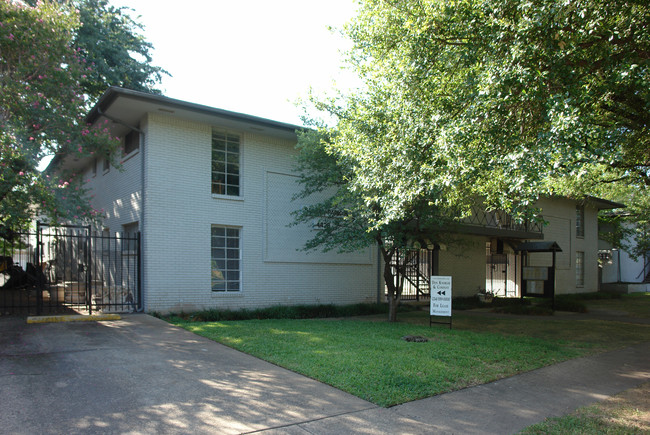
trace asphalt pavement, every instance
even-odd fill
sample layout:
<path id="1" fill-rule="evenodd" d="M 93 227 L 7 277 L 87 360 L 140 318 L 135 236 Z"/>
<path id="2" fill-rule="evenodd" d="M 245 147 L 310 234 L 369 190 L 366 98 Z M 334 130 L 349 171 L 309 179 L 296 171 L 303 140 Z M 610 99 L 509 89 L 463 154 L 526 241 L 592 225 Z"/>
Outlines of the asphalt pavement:
<path id="1" fill-rule="evenodd" d="M 14 434 L 208 434 L 252 433 L 293 434 L 424 434 L 447 433 L 507 434 L 516 432 L 547 417 L 563 415 L 577 408 L 606 398 L 650 380 L 650 345 L 646 343 L 616 351 L 569 361 L 498 381 L 389 408 L 382 408 L 329 386 L 203 338 L 145 314 L 133 314 L 116 321 L 26 324 L 25 319 L 6 317 L 0 319 L 0 432 Z"/>

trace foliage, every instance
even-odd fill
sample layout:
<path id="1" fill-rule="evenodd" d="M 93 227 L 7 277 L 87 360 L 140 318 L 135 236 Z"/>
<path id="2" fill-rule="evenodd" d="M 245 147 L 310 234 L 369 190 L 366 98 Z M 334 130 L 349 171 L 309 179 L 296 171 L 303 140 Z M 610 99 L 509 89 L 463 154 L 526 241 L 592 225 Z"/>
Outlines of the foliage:
<path id="1" fill-rule="evenodd" d="M 317 107 L 336 119 L 337 125 L 328 130 L 327 149 L 349 168 L 346 179 L 352 192 L 374 213 L 371 220 L 374 227 L 410 219 L 414 204 L 427 203 L 437 208 L 438 215 L 457 219 L 469 213 L 478 200 L 488 209 L 501 209 L 515 214 L 520 219 L 537 217 L 531 205 L 542 195 L 560 194 L 575 197 L 594 192 L 598 184 L 624 182 L 635 186 L 648 185 L 650 163 L 648 133 L 650 35 L 647 2 L 617 0 L 612 2 L 549 0 L 526 2 L 511 0 L 367 0 L 360 2 L 359 14 L 342 30 L 353 42 L 348 61 L 365 85 L 357 90 L 325 101 L 313 101 Z"/>
<path id="2" fill-rule="evenodd" d="M 139 32 L 143 28 L 126 13 L 126 8 L 115 8 L 104 0 L 26 2 L 33 6 L 11 0 L 0 0 L 0 168 L 0 225 L 9 228 L 22 227 L 35 216 L 47 216 L 51 221 L 93 219 L 102 213 L 91 208 L 79 174 L 61 172 L 44 174 L 36 169 L 45 156 L 66 155 L 75 158 L 110 154 L 119 144 L 119 138 L 111 138 L 106 128 L 86 126 L 83 117 L 88 108 L 108 86 L 113 85 L 158 93 L 154 86 L 166 71 L 151 65 L 150 45 Z"/>
<path id="3" fill-rule="evenodd" d="M 356 45 L 350 60 L 367 80 L 369 93 L 355 97 L 349 108 L 360 103 L 364 113 L 379 121 L 388 108 L 387 121 L 396 121 L 388 131 L 376 128 L 384 148 L 392 148 L 391 157 L 405 154 L 412 163 L 422 168 L 406 186 L 407 195 L 422 184 L 439 185 L 448 174 L 473 176 L 479 193 L 485 195 L 489 204 L 510 205 L 511 198 L 529 199 L 552 189 L 556 178 L 566 175 L 579 179 L 589 165 L 599 164 L 617 170 L 616 175 L 649 183 L 650 163 L 648 125 L 650 98 L 650 51 L 649 8 L 646 2 L 615 1 L 611 2 L 547 0 L 524 3 L 512 0 L 464 1 L 432 1 L 397 0 L 363 2 L 359 16 L 345 30 Z M 488 180 L 477 177 L 486 169 L 496 178 Z"/>
<path id="4" fill-rule="evenodd" d="M 251 320 L 247 321 L 202 323 L 175 323 L 193 332 L 326 383 L 382 406 L 388 406 L 492 381 L 582 355 L 586 349 L 573 343 L 524 337 L 505 336 L 497 334 L 433 328 L 400 323 L 368 322 L 349 320 Z M 430 340 L 425 343 L 406 342 L 400 338 L 407 335 L 425 336 Z"/>
<path id="5" fill-rule="evenodd" d="M 350 252 L 377 244 L 384 263 L 384 279 L 387 289 L 389 304 L 389 319 L 395 322 L 404 282 L 403 271 L 408 260 L 408 249 L 432 246 L 441 239 L 440 230 L 448 220 L 438 212 L 438 208 L 425 198 L 414 199 L 400 217 L 393 220 L 384 220 L 384 207 L 378 199 L 385 190 L 393 188 L 389 185 L 357 187 L 352 183 L 355 176 L 356 157 L 347 156 L 336 147 L 339 131 L 318 126 L 319 128 L 298 133 L 298 153 L 295 169 L 301 176 L 299 180 L 304 189 L 294 198 L 309 202 L 294 212 L 295 224 L 309 225 L 317 230 L 305 246 L 306 250 L 319 248 L 326 251 L 336 249 L 340 252 Z"/>
<path id="6" fill-rule="evenodd" d="M 74 33 L 73 46 L 85 60 L 89 67 L 81 81 L 81 85 L 91 105 L 111 85 L 151 93 L 159 94 L 160 90 L 155 87 L 168 72 L 160 67 L 152 65 L 151 45 L 142 34 L 144 26 L 130 16 L 128 7 L 115 7 L 106 0 L 55 0 L 60 4 L 73 6 L 78 13 L 80 24 Z M 38 4 L 38 0 L 30 0 L 27 2 L 33 6 Z"/>
<path id="7" fill-rule="evenodd" d="M 72 46 L 75 31 L 79 25 L 78 16 L 69 8 L 45 2 L 33 8 L 8 0 L 1 0 L 0 6 L 0 127 L 0 225 L 7 227 L 24 227 L 25 223 L 38 214 L 48 214 L 52 220 L 88 217 L 97 214 L 81 199 L 83 190 L 73 174 L 66 174 L 59 178 L 49 178 L 36 169 L 43 155 L 63 152 L 78 156 L 107 152 L 118 145 L 102 127 L 91 129 L 83 121 L 85 101 L 80 84 L 88 68 L 84 61 Z"/>
<path id="8" fill-rule="evenodd" d="M 196 322 L 226 321 L 239 320 L 264 319 L 301 319 L 357 316 L 384 313 L 388 312 L 385 304 L 362 304 L 345 305 L 341 306 L 332 304 L 281 306 L 281 305 L 262 308 L 252 309 L 229 310 L 225 309 L 213 309 L 190 313 L 171 313 L 166 316 L 159 316 L 169 319 L 178 319 L 183 321 Z"/>

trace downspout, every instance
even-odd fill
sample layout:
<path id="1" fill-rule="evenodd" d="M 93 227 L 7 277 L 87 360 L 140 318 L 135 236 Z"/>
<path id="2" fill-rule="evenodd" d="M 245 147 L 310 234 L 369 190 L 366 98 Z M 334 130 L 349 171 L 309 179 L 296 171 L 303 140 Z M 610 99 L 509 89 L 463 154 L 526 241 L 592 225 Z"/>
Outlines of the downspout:
<path id="1" fill-rule="evenodd" d="M 135 312 L 144 312 L 146 298 L 144 298 L 144 273 L 145 263 L 143 260 L 144 255 L 143 254 L 144 250 L 143 248 L 145 238 L 144 236 L 146 227 L 145 222 L 145 205 L 146 203 L 145 198 L 146 194 L 145 183 L 145 154 L 147 150 L 146 141 L 146 137 L 144 131 L 140 131 L 141 139 L 140 149 L 141 167 L 141 181 L 140 228 L 140 264 L 141 266 L 139 271 L 140 275 L 138 278 L 141 291 L 140 294 L 140 306 Z"/>

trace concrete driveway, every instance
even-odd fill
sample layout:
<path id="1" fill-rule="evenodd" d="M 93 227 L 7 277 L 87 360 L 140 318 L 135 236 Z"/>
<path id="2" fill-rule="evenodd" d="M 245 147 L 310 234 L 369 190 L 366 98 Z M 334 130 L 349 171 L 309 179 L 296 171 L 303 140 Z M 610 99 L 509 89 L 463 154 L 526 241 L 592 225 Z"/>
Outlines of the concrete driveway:
<path id="1" fill-rule="evenodd" d="M 19 318 L 0 318 L 0 432 L 15 434 L 133 433 L 154 434 L 242 433 L 273 429 L 282 433 L 306 433 L 299 425 L 309 425 L 320 433 L 338 433 L 356 431 L 363 433 L 389 433 L 395 423 L 403 425 L 404 433 L 427 433 L 427 426 L 404 417 L 385 419 L 380 415 L 383 409 L 339 390 L 195 335 L 148 315 L 126 315 L 120 321 L 30 324 Z M 353 415 L 363 410 L 369 411 L 365 416 L 374 422 L 368 427 Z M 322 422 L 329 417 L 337 417 L 336 421 Z"/>
<path id="2" fill-rule="evenodd" d="M 650 380 L 650 346 L 645 343 L 621 350 L 569 361 L 498 381 L 385 409 L 318 382 L 221 345 L 146 315 L 127 315 L 120 321 L 99 322 L 26 324 L 24 319 L 0 317 L 0 433 L 17 434 L 112 434 L 219 434 L 260 432 L 276 434 L 412 434 L 453 433 L 500 434 L 513 433 L 546 417 L 562 415 Z"/>

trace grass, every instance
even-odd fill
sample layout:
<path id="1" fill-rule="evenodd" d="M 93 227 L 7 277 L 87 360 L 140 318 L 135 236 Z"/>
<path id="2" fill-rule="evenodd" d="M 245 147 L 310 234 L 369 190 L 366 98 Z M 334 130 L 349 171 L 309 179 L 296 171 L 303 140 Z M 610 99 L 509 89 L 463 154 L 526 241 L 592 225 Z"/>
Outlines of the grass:
<path id="1" fill-rule="evenodd" d="M 521 336 L 506 337 L 500 334 L 433 328 L 402 323 L 398 324 L 349 320 L 283 320 L 277 319 L 224 322 L 198 323 L 176 323 L 188 330 L 321 381 L 382 406 L 388 406 L 488 382 L 582 355 L 589 350 L 578 345 Z M 426 343 L 409 343 L 400 338 L 406 335 L 421 335 L 431 339 Z"/>
<path id="2" fill-rule="evenodd" d="M 386 313 L 346 319 L 310 320 L 279 319 L 211 322 L 192 322 L 193 316 L 168 318 L 167 320 L 198 334 L 316 379 L 382 406 L 388 406 L 488 382 L 569 359 L 650 340 L 650 325 L 598 320 L 575 314 L 544 316 L 517 316 L 467 311 L 453 314 L 453 331 L 441 326 L 429 327 L 428 311 L 410 311 L 399 313 L 399 324 L 386 323 Z M 583 299 L 587 305 L 617 302 L 616 309 L 624 313 L 629 309 L 639 316 L 645 316 L 650 308 L 650 297 L 633 296 L 608 301 Z M 400 339 L 406 335 L 420 335 L 431 339 L 426 343 L 411 343 Z"/>
<path id="3" fill-rule="evenodd" d="M 562 435 L 567 433 L 589 435 L 598 435 L 602 434 L 619 435 L 645 434 L 650 433 L 650 381 L 638 387 L 624 392 L 607 400 L 594 405 L 582 408 L 566 416 L 548 419 L 541 423 L 529 427 L 519 433 L 527 435 Z"/>

